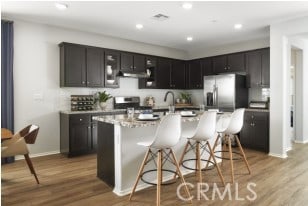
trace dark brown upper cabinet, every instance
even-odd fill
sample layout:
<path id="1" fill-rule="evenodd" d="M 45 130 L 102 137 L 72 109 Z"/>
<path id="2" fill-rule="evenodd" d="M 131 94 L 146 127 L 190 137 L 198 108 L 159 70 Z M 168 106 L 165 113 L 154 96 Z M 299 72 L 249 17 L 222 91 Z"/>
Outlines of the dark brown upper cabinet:
<path id="1" fill-rule="evenodd" d="M 61 45 L 60 43 L 60 86 L 63 87 L 85 87 L 86 85 L 86 48 L 83 46 L 66 43 L 62 43 Z"/>
<path id="2" fill-rule="evenodd" d="M 104 87 L 104 50 L 100 48 L 83 46 L 81 45 L 66 43 L 62 43 L 60 46 L 60 87 Z"/>
<path id="3" fill-rule="evenodd" d="M 104 78 L 105 80 L 104 73 L 104 50 L 99 48 L 87 48 L 86 56 L 87 56 L 86 60 L 87 64 L 87 70 L 86 68 L 87 74 L 87 86 L 90 87 L 104 87 Z"/>
<path id="4" fill-rule="evenodd" d="M 247 79 L 247 85 L 250 87 L 269 87 L 269 75 L 270 77 L 269 70 L 269 66 L 270 68 L 269 61 L 269 48 L 265 48 L 267 49 L 263 49 L 246 52 L 246 59 Z"/>
<path id="5" fill-rule="evenodd" d="M 171 72 L 171 59 L 165 58 L 158 58 L 157 71 L 157 88 L 160 89 L 168 89 L 170 88 Z"/>
<path id="6" fill-rule="evenodd" d="M 206 58 L 201 59 L 201 63 L 202 71 L 203 76 L 213 75 L 214 74 L 213 71 L 212 58 L 210 57 Z M 202 80 L 203 82 L 203 79 Z"/>
<path id="7" fill-rule="evenodd" d="M 120 52 L 113 50 L 105 50 L 105 87 L 112 88 L 118 88 L 119 86 L 119 77 L 117 77 L 118 73 L 120 69 Z"/>
<path id="8" fill-rule="evenodd" d="M 179 60 L 172 60 L 171 71 L 171 77 L 170 88 L 173 89 L 184 89 L 186 88 L 185 73 L 185 61 Z"/>
<path id="9" fill-rule="evenodd" d="M 145 55 L 129 53 L 130 52 L 121 52 L 121 70 L 124 71 L 135 71 L 144 72 L 146 67 L 146 59 Z"/>
<path id="10" fill-rule="evenodd" d="M 202 71 L 201 60 L 199 59 L 195 60 L 192 60 L 187 63 L 187 79 L 188 85 L 187 83 L 188 89 L 202 89 L 203 87 L 203 76 Z"/>
<path id="11" fill-rule="evenodd" d="M 157 58 L 152 56 L 146 56 L 146 71 L 149 76 L 148 78 L 140 78 L 139 81 L 139 87 L 140 89 L 147 88 L 156 88 L 157 86 Z"/>
<path id="12" fill-rule="evenodd" d="M 261 75 L 262 79 L 261 86 L 266 87 L 270 87 L 270 49 L 268 48 L 266 48 L 261 50 L 262 60 L 262 66 Z"/>
<path id="13" fill-rule="evenodd" d="M 245 72 L 245 53 L 235 53 L 231 54 L 218 56 L 213 57 L 213 70 L 215 74 L 230 72 Z"/>

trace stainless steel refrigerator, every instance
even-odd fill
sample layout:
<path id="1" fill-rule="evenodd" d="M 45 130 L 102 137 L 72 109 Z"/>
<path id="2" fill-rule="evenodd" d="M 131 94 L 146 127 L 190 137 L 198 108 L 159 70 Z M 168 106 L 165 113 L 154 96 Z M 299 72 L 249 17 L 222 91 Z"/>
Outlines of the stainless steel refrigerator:
<path id="1" fill-rule="evenodd" d="M 248 90 L 246 84 L 246 76 L 237 74 L 222 74 L 218 75 L 204 76 L 204 103 L 207 109 L 218 109 L 221 111 L 233 111 L 237 108 L 247 108 L 248 104 Z"/>

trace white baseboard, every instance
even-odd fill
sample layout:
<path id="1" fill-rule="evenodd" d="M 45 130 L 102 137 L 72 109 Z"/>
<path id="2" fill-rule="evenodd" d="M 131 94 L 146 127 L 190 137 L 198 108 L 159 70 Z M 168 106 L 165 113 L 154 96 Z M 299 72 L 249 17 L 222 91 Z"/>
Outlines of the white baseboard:
<path id="1" fill-rule="evenodd" d="M 282 158 L 284 159 L 288 157 L 287 154 L 279 154 L 273 153 L 269 153 L 268 155 L 273 157 Z"/>
<path id="2" fill-rule="evenodd" d="M 292 146 L 291 146 L 287 148 L 286 151 L 287 152 L 292 150 Z"/>
<path id="3" fill-rule="evenodd" d="M 42 153 L 32 154 L 29 155 L 31 158 L 50 155 L 57 154 L 58 154 L 61 152 L 58 150 L 54 151 L 46 152 Z M 24 156 L 22 155 L 17 155 L 19 156 L 15 156 L 15 160 L 19 160 L 24 159 Z"/>
<path id="4" fill-rule="evenodd" d="M 299 140 L 294 140 L 294 143 L 304 144 L 308 143 L 308 140 L 303 140 L 305 141 Z"/>

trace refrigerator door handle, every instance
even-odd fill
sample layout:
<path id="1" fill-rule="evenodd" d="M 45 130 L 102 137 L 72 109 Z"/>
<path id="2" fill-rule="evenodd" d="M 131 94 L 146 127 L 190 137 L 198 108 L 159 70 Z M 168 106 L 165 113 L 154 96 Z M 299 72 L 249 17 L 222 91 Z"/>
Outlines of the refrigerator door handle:
<path id="1" fill-rule="evenodd" d="M 216 90 L 217 88 L 215 84 L 213 87 L 213 105 L 218 106 L 216 105 L 217 103 L 217 99 Z"/>
<path id="2" fill-rule="evenodd" d="M 215 84 L 215 104 L 217 108 L 218 106 L 218 88 Z"/>

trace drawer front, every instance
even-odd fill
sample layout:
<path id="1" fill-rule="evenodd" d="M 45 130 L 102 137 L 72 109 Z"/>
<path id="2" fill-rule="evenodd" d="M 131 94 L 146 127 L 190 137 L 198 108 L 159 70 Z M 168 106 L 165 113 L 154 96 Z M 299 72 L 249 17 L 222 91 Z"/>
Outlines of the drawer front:
<path id="1" fill-rule="evenodd" d="M 75 115 L 70 115 L 70 123 L 73 124 L 89 124 L 91 121 L 91 115 L 89 114 L 73 114 Z"/>
<path id="2" fill-rule="evenodd" d="M 258 121 L 267 121 L 268 119 L 268 113 L 266 112 L 256 112 L 246 111 L 244 116 L 244 120 L 245 122 Z"/>

